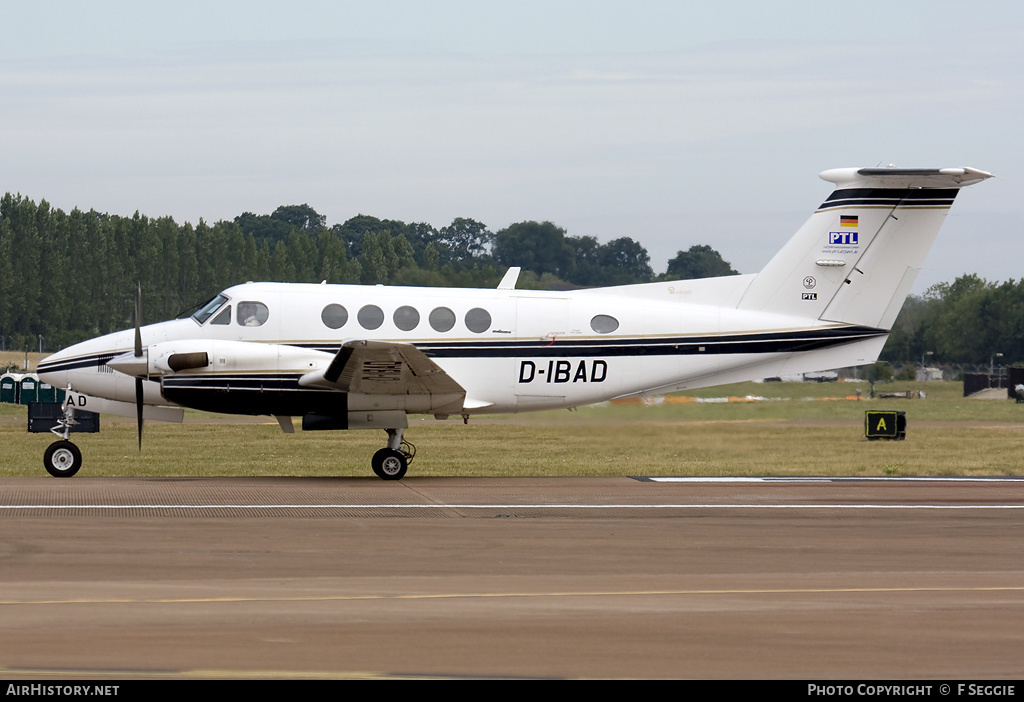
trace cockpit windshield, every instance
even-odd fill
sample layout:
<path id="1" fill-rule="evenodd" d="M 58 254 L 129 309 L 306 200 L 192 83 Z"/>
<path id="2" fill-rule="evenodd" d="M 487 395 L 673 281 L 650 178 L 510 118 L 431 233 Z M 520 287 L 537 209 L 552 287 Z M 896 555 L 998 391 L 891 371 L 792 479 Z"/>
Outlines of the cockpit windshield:
<path id="1" fill-rule="evenodd" d="M 202 306 L 192 317 L 198 324 L 202 325 L 216 312 L 226 303 L 228 298 L 221 294 L 218 295 Z"/>

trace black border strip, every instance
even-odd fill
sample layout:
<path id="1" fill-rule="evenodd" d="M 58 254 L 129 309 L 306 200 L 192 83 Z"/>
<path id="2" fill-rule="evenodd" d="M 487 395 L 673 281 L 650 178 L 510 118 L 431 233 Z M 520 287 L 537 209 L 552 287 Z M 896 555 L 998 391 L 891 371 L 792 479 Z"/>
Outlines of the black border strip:
<path id="1" fill-rule="evenodd" d="M 843 189 L 835 190 L 818 209 L 822 210 L 839 207 L 860 206 L 949 207 L 959 192 L 958 188 L 903 189 L 881 188 L 861 188 L 857 189 Z"/>
<path id="2" fill-rule="evenodd" d="M 709 354 L 784 353 L 812 350 L 887 335 L 889 331 L 870 327 L 831 328 L 740 334 L 643 338 L 565 339 L 527 341 L 427 342 L 413 344 L 431 358 L 477 358 L 526 357 L 541 358 L 573 356 L 578 357 L 606 356 L 610 357 Z M 59 372 L 99 366 L 114 356 L 107 351 L 54 364 L 40 363 L 37 373 Z M 280 344 L 337 354 L 341 341 L 334 343 L 314 342 L 298 344 Z"/>

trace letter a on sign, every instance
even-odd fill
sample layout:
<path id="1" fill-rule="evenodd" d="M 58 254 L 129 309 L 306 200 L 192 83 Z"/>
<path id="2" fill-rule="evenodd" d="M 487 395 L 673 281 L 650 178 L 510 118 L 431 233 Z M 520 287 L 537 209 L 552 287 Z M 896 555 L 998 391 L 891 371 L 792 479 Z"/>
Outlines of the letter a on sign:
<path id="1" fill-rule="evenodd" d="M 865 418 L 865 435 L 869 440 L 884 439 L 903 439 L 905 434 L 905 420 L 902 412 L 892 411 L 875 411 L 866 411 Z"/>

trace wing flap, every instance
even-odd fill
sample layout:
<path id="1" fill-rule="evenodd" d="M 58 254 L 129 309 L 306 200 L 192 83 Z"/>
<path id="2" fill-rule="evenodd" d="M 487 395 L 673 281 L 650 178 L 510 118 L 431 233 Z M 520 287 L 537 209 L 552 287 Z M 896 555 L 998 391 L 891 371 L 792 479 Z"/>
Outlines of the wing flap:
<path id="1" fill-rule="evenodd" d="M 407 395 L 432 397 L 431 408 L 458 404 L 461 408 L 466 392 L 458 383 L 421 351 L 411 344 L 365 340 L 345 342 L 326 370 L 307 373 L 299 379 L 299 386 L 331 389 L 352 394 L 375 396 L 388 396 Z"/>

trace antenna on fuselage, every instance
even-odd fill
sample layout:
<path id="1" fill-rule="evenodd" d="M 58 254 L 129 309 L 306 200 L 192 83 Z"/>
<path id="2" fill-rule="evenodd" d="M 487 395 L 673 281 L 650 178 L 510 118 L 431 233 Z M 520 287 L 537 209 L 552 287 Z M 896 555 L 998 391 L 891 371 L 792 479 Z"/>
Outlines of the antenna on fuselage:
<path id="1" fill-rule="evenodd" d="M 514 289 L 521 271 L 521 267 L 510 267 L 505 274 L 497 287 L 498 290 L 512 290 Z"/>

